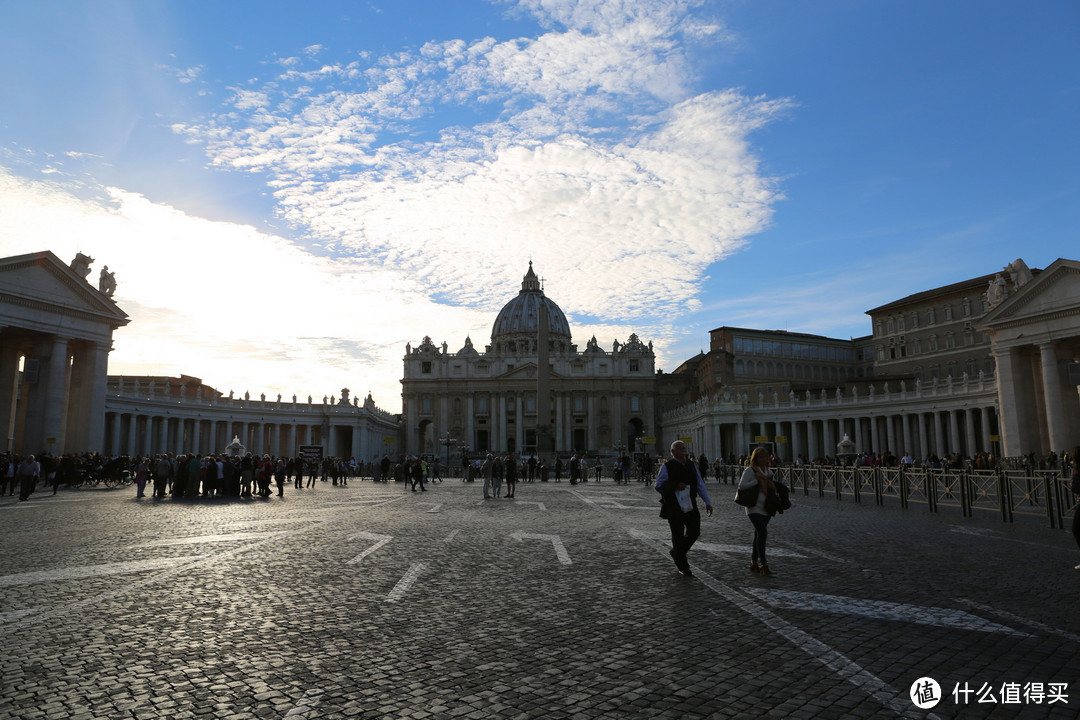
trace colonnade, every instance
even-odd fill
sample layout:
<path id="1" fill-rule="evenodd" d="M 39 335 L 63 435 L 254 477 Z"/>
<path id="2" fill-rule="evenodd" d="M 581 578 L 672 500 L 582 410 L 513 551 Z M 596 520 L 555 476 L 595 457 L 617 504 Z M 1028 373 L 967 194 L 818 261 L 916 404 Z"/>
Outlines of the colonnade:
<path id="1" fill-rule="evenodd" d="M 690 437 L 692 453 L 705 453 L 708 458 L 741 456 L 757 443 L 771 443 L 783 462 L 837 456 L 837 445 L 846 436 L 855 444 L 856 452 L 908 454 L 917 459 L 958 453 L 968 457 L 984 451 L 1000 457 L 1003 453 L 994 380 L 980 376 L 976 379 L 944 380 L 910 391 L 839 395 L 820 394 L 803 399 L 774 397 L 751 402 L 746 396 L 699 402 L 664 415 L 663 424 L 667 438 Z"/>
<path id="2" fill-rule="evenodd" d="M 106 407 L 103 452 L 108 455 L 134 456 L 164 453 L 200 455 L 223 452 L 235 437 L 253 454 L 293 457 L 302 445 L 321 445 L 325 456 L 352 457 L 365 461 L 378 460 L 387 452 L 395 455 L 399 425 L 396 417 L 374 408 L 344 404 L 322 406 L 220 399 L 212 404 L 200 399 L 182 402 L 167 398 L 146 398 L 110 395 Z"/>

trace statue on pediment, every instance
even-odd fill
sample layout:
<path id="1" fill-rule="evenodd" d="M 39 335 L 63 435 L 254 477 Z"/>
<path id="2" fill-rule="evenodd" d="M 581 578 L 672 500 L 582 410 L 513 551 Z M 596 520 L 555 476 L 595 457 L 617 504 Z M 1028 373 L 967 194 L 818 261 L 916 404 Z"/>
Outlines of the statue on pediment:
<path id="1" fill-rule="evenodd" d="M 81 252 L 78 252 L 75 258 L 70 263 L 70 267 L 78 274 L 82 277 L 85 278 L 90 274 L 90 264 L 95 261 L 93 258 Z"/>
<path id="2" fill-rule="evenodd" d="M 99 277 L 99 291 L 108 297 L 113 297 L 117 287 L 115 279 L 115 273 L 108 270 L 107 264 L 102 270 Z"/>

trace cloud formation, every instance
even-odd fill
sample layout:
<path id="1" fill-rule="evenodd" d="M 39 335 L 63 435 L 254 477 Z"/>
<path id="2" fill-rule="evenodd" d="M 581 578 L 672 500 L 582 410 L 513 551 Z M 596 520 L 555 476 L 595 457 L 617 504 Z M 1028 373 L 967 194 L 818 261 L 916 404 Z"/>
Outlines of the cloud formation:
<path id="1" fill-rule="evenodd" d="M 497 310 L 517 293 L 529 259 L 544 277 L 546 292 L 566 311 L 579 346 L 595 334 L 604 348 L 634 332 L 655 344 L 660 364 L 669 369 L 683 361 L 668 350 L 688 330 L 674 320 L 696 309 L 707 266 L 738 249 L 769 222 L 772 206 L 780 197 L 774 180 L 762 174 L 748 138 L 787 108 L 786 101 L 749 97 L 736 90 L 699 91 L 694 71 L 701 47 L 714 51 L 725 42 L 724 28 L 702 15 L 698 0 L 523 0 L 495 3 L 498 8 L 532 17 L 539 29 L 530 37 L 439 38 L 380 57 L 358 49 L 341 58 L 321 43 L 264 58 L 265 79 L 225 81 L 224 105 L 209 117 L 173 125 L 174 131 L 205 150 L 211 168 L 256 173 L 270 188 L 279 213 L 299 236 L 295 241 L 239 224 L 205 220 L 122 188 L 93 185 L 56 169 L 55 182 L 28 181 L 0 170 L 0 251 L 11 254 L 50 248 L 64 260 L 85 249 L 117 273 L 117 301 L 133 321 L 116 335 L 110 372 L 197 375 L 224 392 L 323 396 L 347 387 L 362 397 L 370 387 L 379 405 L 397 411 L 404 346 L 426 336 L 456 352 L 468 336 L 483 349 Z M 205 93 L 210 72 L 195 64 L 188 70 L 162 69 L 182 85 L 197 80 Z"/>
<path id="2" fill-rule="evenodd" d="M 344 63 L 310 64 L 306 58 L 291 59 L 277 75 L 251 88 L 237 89 L 230 108 L 205 122 L 176 128 L 205 147 L 214 165 L 266 174 L 283 216 L 333 255 L 379 264 L 409 276 L 411 286 L 451 304 L 494 311 L 518 288 L 520 269 L 530 257 L 547 276 L 549 291 L 568 313 L 661 327 L 660 318 L 694 307 L 704 268 L 733 251 L 767 224 L 778 192 L 773 179 L 761 175 L 747 136 L 786 108 L 785 101 L 746 97 L 736 91 L 695 93 L 692 46 L 705 37 L 722 40 L 720 27 L 694 16 L 701 2 L 522 0 L 511 9 L 531 14 L 546 29 L 535 38 L 434 40 L 412 50 Z"/>

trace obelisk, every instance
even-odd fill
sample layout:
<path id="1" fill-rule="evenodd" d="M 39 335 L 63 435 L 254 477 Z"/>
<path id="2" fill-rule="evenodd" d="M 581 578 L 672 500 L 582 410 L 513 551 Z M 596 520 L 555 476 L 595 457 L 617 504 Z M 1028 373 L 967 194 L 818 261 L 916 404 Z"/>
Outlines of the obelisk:
<path id="1" fill-rule="evenodd" d="M 550 393 L 549 332 L 547 306 L 541 293 L 539 306 L 537 334 L 537 418 L 536 439 L 538 460 L 544 460 L 550 464 L 553 460 L 554 445 L 551 423 Z"/>

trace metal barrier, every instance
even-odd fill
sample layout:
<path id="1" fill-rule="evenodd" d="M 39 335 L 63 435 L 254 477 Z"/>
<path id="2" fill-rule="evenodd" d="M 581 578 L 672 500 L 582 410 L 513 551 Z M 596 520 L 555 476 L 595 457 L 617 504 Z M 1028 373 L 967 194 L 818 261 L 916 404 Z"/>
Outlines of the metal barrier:
<path id="1" fill-rule="evenodd" d="M 1004 522 L 1014 522 L 1017 517 L 1045 517 L 1050 527 L 1064 529 L 1077 508 L 1078 497 L 1071 492 L 1068 479 L 1062 470 L 972 470 L 899 467 L 869 467 L 803 466 L 774 467 L 777 478 L 788 485 L 793 493 L 800 491 L 805 497 L 814 491 L 820 499 L 829 494 L 839 501 L 850 499 L 859 504 L 872 497 L 877 505 L 897 504 L 907 510 L 913 505 L 924 506 L 931 512 L 958 510 L 963 517 L 973 517 L 975 512 L 998 512 Z M 723 477 L 737 479 L 743 468 L 734 465 L 722 467 Z"/>

